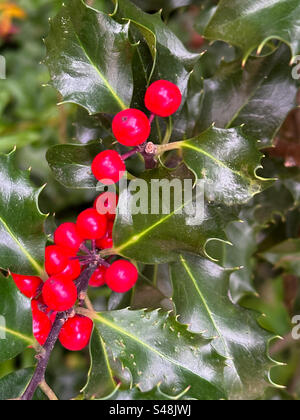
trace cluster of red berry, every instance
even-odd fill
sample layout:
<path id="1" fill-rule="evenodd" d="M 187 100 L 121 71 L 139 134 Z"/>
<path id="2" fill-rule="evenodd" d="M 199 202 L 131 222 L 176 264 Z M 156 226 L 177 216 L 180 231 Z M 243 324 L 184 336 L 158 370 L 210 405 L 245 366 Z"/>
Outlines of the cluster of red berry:
<path id="1" fill-rule="evenodd" d="M 31 299 L 33 322 L 33 333 L 40 345 L 44 345 L 48 337 L 57 313 L 68 311 L 73 308 L 79 298 L 78 289 L 75 282 L 79 277 L 85 267 L 91 264 L 95 264 L 95 270 L 89 281 L 89 285 L 93 287 L 99 287 L 106 284 L 110 289 L 118 293 L 123 293 L 131 289 L 135 284 L 138 278 L 138 271 L 132 263 L 124 260 L 117 260 L 111 264 L 99 257 L 99 251 L 113 246 L 112 233 L 118 199 L 117 195 L 111 192 L 102 193 L 95 201 L 94 207 L 86 210 L 79 214 L 76 223 L 64 223 L 57 228 L 54 235 L 55 245 L 47 246 L 45 250 L 45 270 L 49 277 L 44 283 L 40 277 L 34 276 L 28 276 L 12 273 L 12 277 L 20 291 L 27 297 Z M 80 315 L 76 315 L 68 318 L 60 332 L 59 339 L 62 345 L 69 350 L 79 350 L 85 347 L 88 343 L 92 332 L 93 324 L 90 319 Z"/>
<path id="2" fill-rule="evenodd" d="M 151 132 L 151 122 L 143 112 L 139 110 L 130 108 L 119 113 L 114 117 L 112 127 L 114 135 L 120 144 L 131 147 L 142 145 L 148 140 Z M 174 84 L 165 80 L 159 80 L 150 85 L 146 92 L 145 101 L 146 108 L 154 115 L 162 117 L 167 117 L 175 113 L 179 108 L 182 100 L 182 96 L 178 87 Z M 106 150 L 97 155 L 92 164 L 92 171 L 96 179 L 106 185 L 111 185 L 117 183 L 124 175 L 126 168 L 123 157 L 114 150 Z"/>
<path id="3" fill-rule="evenodd" d="M 91 264 L 96 267 L 89 281 L 89 285 L 93 287 L 99 287 L 106 284 L 110 289 L 118 293 L 128 292 L 135 284 L 138 278 L 138 271 L 132 263 L 118 259 L 111 264 L 99 256 L 98 250 L 113 248 L 113 241 L 112 234 L 118 198 L 116 194 L 107 192 L 97 198 L 93 207 L 86 210 L 79 214 L 76 223 L 65 223 L 58 227 L 54 235 L 55 245 L 47 246 L 45 252 L 45 270 L 49 277 L 44 283 L 40 277 L 11 274 L 20 291 L 31 300 L 33 320 L 33 334 L 42 347 L 46 342 L 58 313 L 68 313 L 67 319 L 62 328 L 59 337 L 61 344 L 69 350 L 81 350 L 88 344 L 93 328 L 93 323 L 89 318 L 76 314 L 72 310 L 78 300 L 81 300 L 79 288 L 76 282 L 81 275 L 83 269 Z M 154 115 L 168 117 L 177 111 L 183 98 L 177 86 L 165 80 L 161 80 L 152 84 L 147 90 L 145 100 L 145 105 L 152 114 L 149 120 L 142 111 L 135 109 L 126 109 L 115 116 L 112 126 L 113 132 L 117 140 L 123 145 L 132 147 L 146 144 L 151 132 L 151 122 Z M 92 171 L 96 178 L 104 184 L 109 185 L 118 182 L 126 170 L 124 159 L 116 151 L 108 150 L 99 154 L 92 163 Z M 91 247 L 88 243 L 84 241 L 91 241 Z"/>

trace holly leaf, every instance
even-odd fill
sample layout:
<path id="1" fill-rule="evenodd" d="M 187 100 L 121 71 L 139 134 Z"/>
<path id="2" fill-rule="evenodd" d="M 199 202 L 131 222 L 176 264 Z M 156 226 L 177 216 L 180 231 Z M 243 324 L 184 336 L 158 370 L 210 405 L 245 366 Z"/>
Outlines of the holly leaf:
<path id="1" fill-rule="evenodd" d="M 226 241 L 224 230 L 228 223 L 236 218 L 235 209 L 206 202 L 203 197 L 203 187 L 193 189 L 194 179 L 184 166 L 180 167 L 173 171 L 165 169 L 157 169 L 145 172 L 142 178 L 130 182 L 130 189 L 123 189 L 120 194 L 119 208 L 113 231 L 114 247 L 115 253 L 146 264 L 158 264 L 177 260 L 179 252 L 183 250 L 207 255 L 206 250 L 206 245 L 213 240 Z M 141 192 L 136 192 L 140 188 Z"/>
<path id="2" fill-rule="evenodd" d="M 0 340 L 0 363 L 13 358 L 25 350 L 28 346 L 33 344 L 34 340 L 32 337 L 32 321 L 30 300 L 23 296 L 18 290 L 11 276 L 6 278 L 1 275 L 0 278 Z"/>
<path id="3" fill-rule="evenodd" d="M 0 177 L 1 181 L 0 190 L 0 267 L 11 272 L 26 274 L 40 274 L 43 270 L 44 249 L 45 247 L 46 237 L 43 231 L 43 226 L 46 216 L 41 213 L 38 207 L 38 201 L 41 190 L 32 186 L 30 179 L 30 171 L 21 171 L 16 167 L 15 158 L 15 153 L 11 153 L 7 155 L 0 155 Z"/>
<path id="4" fill-rule="evenodd" d="M 108 396 L 114 392 L 117 386 L 116 382 L 115 382 L 112 369 L 108 358 L 106 346 L 98 330 L 94 329 L 90 344 L 90 352 L 91 364 L 88 376 L 88 381 L 82 392 L 83 392 L 86 399 L 100 399 Z"/>
<path id="5" fill-rule="evenodd" d="M 241 128 L 235 129 L 223 130 L 212 127 L 193 139 L 182 142 L 181 147 L 184 162 L 197 178 L 205 180 L 205 193 L 209 201 L 219 202 L 229 205 L 236 205 L 244 203 L 248 201 L 255 195 L 272 185 L 272 181 L 268 181 L 262 178 L 257 175 L 257 170 L 261 167 L 260 163 L 263 156 L 258 150 L 253 139 L 246 137 Z"/>
<path id="6" fill-rule="evenodd" d="M 243 69 L 239 60 L 228 63 L 223 61 L 218 70 L 212 78 L 204 80 L 204 94 L 202 110 L 197 119 L 197 131 L 200 132 L 206 129 L 214 122 L 217 127 L 224 128 L 235 127 L 244 124 L 244 133 L 258 140 L 260 147 L 269 147 L 291 109 L 296 107 L 297 83 L 291 76 L 291 70 L 289 66 L 289 51 L 283 44 L 275 53 L 262 58 L 250 58 Z"/>
<path id="7" fill-rule="evenodd" d="M 185 254 L 180 256 L 180 261 L 171 265 L 171 273 L 174 291 L 173 299 L 180 322 L 189 324 L 189 330 L 198 333 L 202 331 L 205 338 L 212 340 L 211 346 L 221 355 L 227 358 L 227 366 L 224 373 L 224 387 L 227 391 L 227 399 L 254 399 L 259 397 L 270 384 L 267 379 L 270 375 L 270 368 L 275 365 L 268 356 L 268 346 L 272 336 L 258 326 L 256 314 L 232 303 L 228 297 L 230 270 L 226 270 L 212 262 L 197 256 Z"/>
<path id="8" fill-rule="evenodd" d="M 99 142 L 92 142 L 86 145 L 69 144 L 52 146 L 47 152 L 46 158 L 51 169 L 57 181 L 58 181 L 67 188 L 80 189 L 96 189 L 97 183 L 98 183 L 91 170 L 91 165 L 93 160 L 104 148 L 103 144 Z"/>
<path id="9" fill-rule="evenodd" d="M 208 341 L 203 340 L 201 336 L 187 331 L 187 327 L 178 323 L 174 318 L 160 311 L 147 312 L 143 311 L 132 311 L 126 310 L 115 311 L 97 314 L 94 319 L 95 325 L 114 358 L 119 360 L 130 373 L 133 388 L 137 383 L 141 392 L 148 392 L 160 383 L 160 390 L 168 395 L 175 396 L 185 391 L 190 386 L 189 395 L 193 398 L 208 400 L 213 399 L 219 399 L 224 397 L 224 393 L 219 386 L 219 379 L 222 375 L 223 367 L 223 358 L 218 356 L 211 347 Z"/>
<path id="10" fill-rule="evenodd" d="M 0 400 L 6 400 L 17 399 L 22 395 L 30 381 L 34 373 L 34 367 L 30 367 L 24 369 L 18 370 L 7 375 L 0 379 Z M 33 398 L 33 400 L 47 400 L 47 398 L 40 389 L 37 389 Z"/>
<path id="11" fill-rule="evenodd" d="M 300 51 L 300 44 L 299 37 L 300 31 L 299 20 L 300 6 L 298 0 L 264 0 L 260 1 L 246 0 L 233 0 L 229 2 L 226 0 L 221 0 L 215 13 L 205 30 L 205 37 L 212 40 L 222 40 L 238 47 L 242 50 L 245 61 L 256 47 L 260 53 L 264 46 L 271 40 L 276 39 L 285 42 L 290 48 L 293 56 L 296 56 Z"/>
<path id="12" fill-rule="evenodd" d="M 199 54 L 191 53 L 186 49 L 182 43 L 176 36 L 164 23 L 161 17 L 161 13 L 149 14 L 144 12 L 128 0 L 115 0 L 117 7 L 117 17 L 130 20 L 137 28 L 146 41 L 152 56 L 153 62 L 153 68 L 150 74 L 150 80 L 153 75 L 153 80 L 164 79 L 168 80 L 176 84 L 180 89 L 185 98 L 190 72 L 199 58 Z"/>
<path id="13" fill-rule="evenodd" d="M 104 13 L 88 7 L 82 0 L 71 0 L 63 4 L 61 11 L 50 23 L 50 33 L 46 40 L 47 54 L 46 63 L 50 72 L 53 86 L 63 95 L 63 102 L 72 102 L 82 106 L 91 114 L 102 112 L 107 113 L 116 113 L 129 107 L 133 91 L 133 81 L 131 65 L 133 50 L 128 38 L 129 24 L 122 25 L 114 21 L 111 17 Z"/>
<path id="14" fill-rule="evenodd" d="M 286 272 L 293 275 L 300 276 L 300 239 L 289 239 L 276 245 L 260 255 L 263 257 L 263 258 L 275 266 L 275 268 L 282 268 Z"/>
<path id="15" fill-rule="evenodd" d="M 181 400 L 179 401 L 193 399 L 189 398 L 188 394 L 190 387 L 185 390 L 176 396 L 168 395 L 161 391 L 159 384 L 151 390 L 147 392 L 142 392 L 138 386 L 133 387 L 130 389 L 124 389 L 118 386 L 115 391 L 111 395 L 103 399 L 108 400 L 114 400 L 112 401 L 121 400 L 129 400 L 133 401 L 140 400 L 146 401 L 144 400 L 156 401 L 161 400 L 165 401 L 169 400 L 172 401 Z"/>

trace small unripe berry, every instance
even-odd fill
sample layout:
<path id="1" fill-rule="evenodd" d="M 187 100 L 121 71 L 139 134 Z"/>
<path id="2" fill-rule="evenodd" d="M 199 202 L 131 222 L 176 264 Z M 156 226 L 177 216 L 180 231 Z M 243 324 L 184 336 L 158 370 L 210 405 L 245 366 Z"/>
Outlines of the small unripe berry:
<path id="1" fill-rule="evenodd" d="M 114 220 L 116 215 L 116 210 L 118 203 L 119 198 L 117 194 L 113 192 L 107 192 L 103 193 L 97 197 L 94 203 L 94 207 L 100 215 L 101 214 L 105 214 L 109 220 Z"/>
<path id="2" fill-rule="evenodd" d="M 81 266 L 79 260 L 70 260 L 66 267 L 65 268 L 59 275 L 61 278 L 67 281 L 71 281 L 75 280 L 80 276 L 81 272 Z"/>
<path id="3" fill-rule="evenodd" d="M 64 223 L 57 228 L 54 235 L 54 240 L 56 244 L 60 246 L 69 248 L 75 251 L 76 252 L 78 251 L 83 240 L 80 236 L 77 231 L 76 226 L 74 223 Z"/>
<path id="4" fill-rule="evenodd" d="M 100 239 L 97 240 L 96 243 L 97 248 L 102 249 L 108 249 L 113 248 L 113 229 L 114 223 L 113 221 L 109 221 L 108 224 L 107 231 L 104 237 Z"/>
<path id="5" fill-rule="evenodd" d="M 48 279 L 44 284 L 42 293 L 43 299 L 45 303 L 51 310 L 59 312 L 63 312 L 68 310 L 72 308 L 75 304 L 77 300 L 77 289 L 74 283 L 70 281 L 67 281 L 62 278 L 58 276 L 53 276 Z"/>
<path id="6" fill-rule="evenodd" d="M 89 343 L 91 336 L 93 328 L 93 324 L 92 320 L 86 317 L 78 315 L 76 315 L 72 318 L 69 318 L 63 326 L 59 335 L 59 340 L 63 347 L 71 351 L 79 351 L 85 348 Z"/>
<path id="7" fill-rule="evenodd" d="M 79 233 L 82 238 L 89 240 L 93 240 L 98 239 L 104 236 L 106 232 L 107 228 L 107 219 L 105 215 L 100 215 L 95 209 L 91 208 L 86 210 L 79 214 L 76 225 Z"/>
<path id="8" fill-rule="evenodd" d="M 150 134 L 151 130 L 151 126 L 149 120 L 145 114 L 141 111 L 136 109 L 128 109 L 123 111 L 122 111 L 115 116 L 113 120 L 112 127 L 113 132 L 118 142 L 126 146 L 136 146 L 141 144 L 145 142 L 148 138 Z"/>
<path id="9" fill-rule="evenodd" d="M 92 171 L 96 179 L 106 185 L 111 185 L 117 183 L 124 175 L 126 171 L 126 167 L 124 162 L 122 158 L 116 151 L 112 150 L 106 150 L 97 155 L 94 160 L 92 164 Z"/>
<path id="10" fill-rule="evenodd" d="M 109 288 L 115 292 L 120 293 L 124 293 L 130 290 L 136 283 L 138 279 L 138 272 L 135 266 L 131 263 L 127 261 L 123 260 L 118 260 L 113 263 L 107 270 L 105 275 L 105 279 L 107 284 Z"/>
<path id="11" fill-rule="evenodd" d="M 20 275 L 13 273 L 11 273 L 13 279 L 16 285 L 22 294 L 31 299 L 35 297 L 38 291 L 38 290 L 43 283 L 41 279 L 40 278 L 36 276 L 32 276 Z"/>
<path id="12" fill-rule="evenodd" d="M 105 283 L 105 275 L 107 268 L 103 267 L 104 266 L 99 266 L 95 271 L 90 279 L 89 284 L 92 287 L 100 287 L 104 285 Z"/>
<path id="13" fill-rule="evenodd" d="M 70 257 L 75 254 L 70 249 L 55 245 L 51 245 L 46 247 L 45 252 L 45 265 L 46 271 L 49 275 L 53 275 L 58 274 L 64 270 L 68 263 Z"/>
<path id="14" fill-rule="evenodd" d="M 181 104 L 182 99 L 182 95 L 178 87 L 174 84 L 168 81 L 164 80 L 158 80 L 149 86 L 146 93 L 145 100 L 145 104 L 148 110 L 157 115 L 163 117 L 167 117 L 175 113 L 179 108 Z"/>
<path id="15" fill-rule="evenodd" d="M 33 334 L 35 338 L 42 347 L 45 343 L 50 333 L 52 327 L 52 323 L 49 318 L 48 315 L 39 309 L 39 301 L 37 300 L 32 300 L 31 305 L 32 310 L 33 328 Z"/>

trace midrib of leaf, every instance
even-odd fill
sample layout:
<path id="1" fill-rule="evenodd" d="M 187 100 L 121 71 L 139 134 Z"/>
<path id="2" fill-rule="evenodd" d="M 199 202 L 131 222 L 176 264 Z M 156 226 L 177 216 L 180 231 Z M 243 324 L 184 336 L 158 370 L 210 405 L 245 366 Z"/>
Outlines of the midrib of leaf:
<path id="1" fill-rule="evenodd" d="M 73 29 L 76 37 L 84 53 L 92 66 L 97 72 L 107 88 L 110 92 L 121 108 L 123 110 L 127 109 L 128 108 L 123 101 L 117 94 L 108 81 L 93 61 L 87 52 L 74 26 L 73 21 L 72 23 Z"/>
<path id="2" fill-rule="evenodd" d="M 156 228 L 165 222 L 170 218 L 178 211 L 182 209 L 187 205 L 193 201 L 191 200 L 188 201 L 175 210 L 168 215 L 163 218 L 146 229 L 138 234 L 135 235 L 122 245 L 114 249 L 116 253 L 120 253 L 125 249 L 135 244 L 146 235 L 154 229 Z"/>
<path id="3" fill-rule="evenodd" d="M 234 174 L 248 181 L 249 181 L 249 178 L 247 177 L 242 173 L 234 170 L 229 167 L 221 161 L 203 149 L 189 144 L 187 142 L 183 142 L 181 147 L 183 148 L 185 147 L 189 149 L 194 150 L 204 155 L 215 162 L 217 165 L 229 170 Z"/>
<path id="4" fill-rule="evenodd" d="M 191 279 L 197 292 L 198 293 L 203 304 L 213 325 L 219 336 L 218 338 L 220 338 L 224 346 L 224 348 L 226 352 L 226 356 L 231 359 L 230 353 L 226 342 L 213 316 L 213 314 L 209 307 L 209 306 L 204 297 L 198 285 L 196 280 L 187 263 L 183 256 L 181 254 L 180 259 L 180 260 L 184 268 L 188 275 Z"/>
<path id="5" fill-rule="evenodd" d="M 38 263 L 28 252 L 19 241 L 6 223 L 0 215 L 0 221 L 3 225 L 8 233 L 11 237 L 16 243 L 26 257 L 34 268 L 38 273 L 42 273 L 43 271 L 43 269 Z"/>
<path id="6" fill-rule="evenodd" d="M 136 342 L 150 351 L 154 353 L 161 358 L 177 366 L 181 369 L 183 369 L 197 375 L 196 373 L 182 365 L 177 362 L 171 358 L 160 352 L 151 346 L 149 344 L 142 341 L 137 337 L 133 335 L 127 331 L 123 329 L 102 317 L 101 315 L 97 314 L 93 319 L 102 323 L 112 329 Z"/>
<path id="7" fill-rule="evenodd" d="M 0 325 L 0 331 L 2 331 L 6 333 L 16 337 L 17 338 L 21 339 L 21 340 L 29 343 L 30 344 L 34 344 L 34 340 L 33 339 L 18 332 L 10 329 L 6 327 L 4 327 Z"/>

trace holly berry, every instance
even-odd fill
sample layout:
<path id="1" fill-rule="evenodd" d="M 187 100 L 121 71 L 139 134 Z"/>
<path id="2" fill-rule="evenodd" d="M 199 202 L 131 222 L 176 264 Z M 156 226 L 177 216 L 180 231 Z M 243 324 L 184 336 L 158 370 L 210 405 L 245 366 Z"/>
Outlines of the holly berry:
<path id="1" fill-rule="evenodd" d="M 105 275 L 107 268 L 106 268 L 103 266 L 99 266 L 95 271 L 91 278 L 90 277 L 89 285 L 92 287 L 100 287 L 104 285 L 105 283 Z"/>
<path id="2" fill-rule="evenodd" d="M 105 214 L 109 220 L 113 220 L 115 219 L 117 204 L 118 206 L 118 200 L 119 198 L 117 194 L 113 192 L 105 192 L 97 197 L 94 203 L 94 207 L 100 215 L 101 214 Z"/>
<path id="3" fill-rule="evenodd" d="M 79 252 L 78 251 L 83 240 L 80 236 L 77 231 L 76 226 L 74 223 L 64 223 L 57 228 L 54 235 L 54 240 L 57 246 L 58 245 L 64 247 L 70 248 L 76 252 Z"/>
<path id="4" fill-rule="evenodd" d="M 32 300 L 31 305 L 32 310 L 33 326 L 33 334 L 35 338 L 42 347 L 45 343 L 50 333 L 52 327 L 52 323 L 46 313 L 45 313 L 39 309 L 39 301 L 37 300 Z"/>
<path id="5" fill-rule="evenodd" d="M 80 213 L 77 219 L 77 230 L 82 238 L 92 240 L 99 239 L 105 235 L 107 228 L 107 219 L 105 215 L 100 215 L 95 209 L 91 208 Z"/>
<path id="6" fill-rule="evenodd" d="M 20 275 L 13 273 L 11 273 L 13 279 L 16 285 L 22 294 L 31 299 L 35 297 L 38 291 L 38 290 L 43 283 L 41 279 L 40 278 L 36 276 L 32 276 Z"/>
<path id="7" fill-rule="evenodd" d="M 141 144 L 145 142 L 148 138 L 150 134 L 151 130 L 151 126 L 149 120 L 145 114 L 141 111 L 136 109 L 127 109 L 119 113 L 114 117 L 112 125 L 112 129 L 115 136 L 119 143 L 126 146 L 136 146 Z"/>
<path id="8" fill-rule="evenodd" d="M 96 244 L 97 248 L 102 249 L 108 249 L 113 248 L 113 239 L 112 235 L 114 223 L 113 221 L 109 221 L 108 224 L 107 231 L 104 237 L 96 241 Z"/>
<path id="9" fill-rule="evenodd" d="M 66 267 L 65 268 L 59 275 L 60 277 L 66 281 L 72 281 L 76 279 L 80 276 L 81 272 L 81 266 L 79 260 L 70 260 Z"/>
<path id="10" fill-rule="evenodd" d="M 59 337 L 60 342 L 62 346 L 71 351 L 79 351 L 85 348 L 89 343 L 93 328 L 93 324 L 92 320 L 83 316 L 77 315 L 72 318 L 69 318 L 64 325 L 61 330 Z"/>
<path id="11" fill-rule="evenodd" d="M 73 255 L 74 257 L 75 253 L 71 249 L 62 247 L 57 245 L 52 245 L 45 248 L 45 265 L 46 271 L 50 276 L 58 274 L 64 270 L 69 262 L 69 258 Z"/>
<path id="12" fill-rule="evenodd" d="M 77 300 L 77 289 L 74 283 L 70 281 L 67 281 L 59 276 L 53 276 L 48 279 L 44 284 L 42 293 L 43 299 L 45 303 L 50 309 L 54 311 L 63 312 L 68 310 L 74 306 Z"/>
<path id="13" fill-rule="evenodd" d="M 122 158 L 116 151 L 112 150 L 106 150 L 97 155 L 92 164 L 92 171 L 96 179 L 106 185 L 111 185 L 116 183 L 123 177 L 126 170 L 125 164 Z"/>
<path id="14" fill-rule="evenodd" d="M 157 115 L 163 117 L 167 117 L 175 113 L 179 109 L 182 99 L 182 95 L 178 87 L 174 84 L 168 81 L 164 80 L 159 80 L 150 85 L 146 93 L 145 100 L 145 104 L 148 110 Z"/>
<path id="15" fill-rule="evenodd" d="M 107 284 L 109 288 L 115 292 L 120 293 L 124 293 L 130 290 L 134 286 L 138 279 L 138 272 L 135 266 L 131 263 L 127 261 L 123 260 L 118 260 L 113 263 L 107 270 L 105 274 L 105 279 Z"/>

